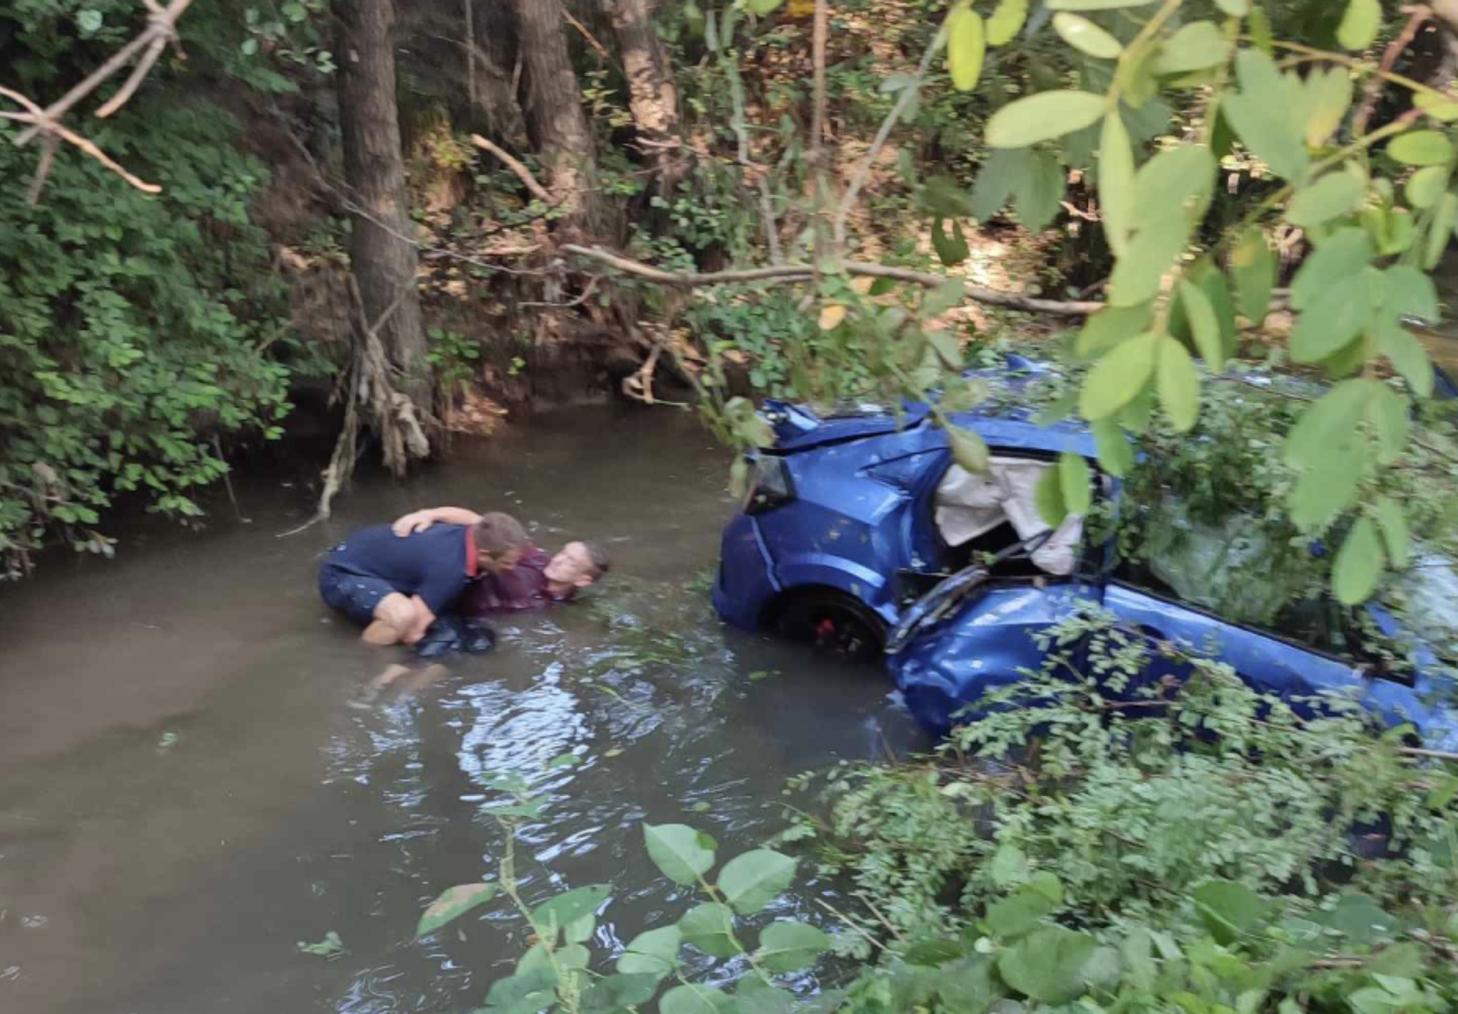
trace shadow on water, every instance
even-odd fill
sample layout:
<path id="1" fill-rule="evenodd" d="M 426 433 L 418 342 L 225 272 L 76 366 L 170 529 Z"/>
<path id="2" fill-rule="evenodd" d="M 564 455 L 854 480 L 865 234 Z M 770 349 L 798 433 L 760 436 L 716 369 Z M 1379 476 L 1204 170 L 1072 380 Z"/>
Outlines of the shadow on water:
<path id="1" fill-rule="evenodd" d="M 408 486 L 366 481 L 342 501 L 333 524 L 279 540 L 306 512 L 296 491 L 244 484 L 238 493 L 249 523 L 127 540 L 116 563 L 56 560 L 31 583 L 5 591 L 0 661 L 0 1008 L 38 1012 L 466 1011 L 525 949 L 522 922 L 498 904 L 417 945 L 410 940 L 422 907 L 447 887 L 494 875 L 504 838 L 489 809 L 505 801 L 490 780 L 505 771 L 533 779 L 550 803 L 519 835 L 518 863 L 529 901 L 593 881 L 616 885 L 595 948 L 606 953 L 649 921 L 675 918 L 689 902 L 654 871 L 642 851 L 640 822 L 689 821 L 717 836 L 724 857 L 759 843 L 782 826 L 775 802 L 786 776 L 840 759 L 921 745 L 875 669 L 840 670 L 792 648 L 724 630 L 701 589 L 731 503 L 723 492 L 724 456 L 688 418 L 595 408 L 551 415 L 489 443 L 458 448 L 454 461 Z M 585 602 L 499 621 L 497 650 L 432 669 L 400 653 L 367 650 L 319 604 L 312 582 L 317 555 L 352 527 L 438 502 L 517 511 L 546 548 L 574 535 L 602 540 L 616 557 L 615 576 Z M 346 952 L 332 960 L 296 951 L 334 931 Z M 811 915 L 814 882 L 781 905 Z M 570 752 L 578 765 L 547 770 L 547 761 Z M 410 672 L 370 686 L 393 662 Z"/>

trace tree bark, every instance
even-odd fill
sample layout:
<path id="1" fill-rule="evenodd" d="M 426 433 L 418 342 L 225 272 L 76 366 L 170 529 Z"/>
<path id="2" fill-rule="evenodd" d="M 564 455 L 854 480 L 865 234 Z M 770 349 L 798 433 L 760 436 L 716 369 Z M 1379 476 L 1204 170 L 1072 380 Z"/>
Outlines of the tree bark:
<path id="1" fill-rule="evenodd" d="M 406 182 L 396 98 L 395 13 L 394 0 L 343 0 L 335 5 L 340 27 L 340 68 L 338 84 L 346 179 L 353 197 L 350 258 L 370 327 L 383 320 L 376 333 L 391 364 L 400 372 L 399 387 L 423 414 L 430 410 L 432 387 L 417 284 L 418 256 Z"/>
<path id="2" fill-rule="evenodd" d="M 629 102 L 639 141 L 657 172 L 660 194 L 671 195 L 688 172 L 687 150 L 682 143 L 676 87 L 671 72 L 667 53 L 652 21 L 653 0 L 609 0 L 629 88 Z"/>
<path id="3" fill-rule="evenodd" d="M 518 23 L 518 37 L 523 66 L 524 110 L 528 134 L 547 171 L 549 192 L 568 212 L 568 222 L 591 236 L 599 235 L 605 226 L 605 205 L 598 193 L 593 137 L 582 107 L 582 98 L 566 41 L 560 0 L 512 0 Z"/>

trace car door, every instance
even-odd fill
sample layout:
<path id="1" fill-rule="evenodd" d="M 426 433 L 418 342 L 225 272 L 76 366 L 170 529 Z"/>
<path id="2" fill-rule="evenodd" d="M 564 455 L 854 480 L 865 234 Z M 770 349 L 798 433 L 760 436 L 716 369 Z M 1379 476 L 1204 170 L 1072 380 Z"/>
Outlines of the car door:
<path id="1" fill-rule="evenodd" d="M 1348 693 L 1365 690 L 1364 671 L 1353 660 L 1313 644 L 1257 628 L 1226 621 L 1211 613 L 1144 588 L 1116 579 L 1108 584 L 1104 597 L 1105 609 L 1155 642 L 1175 642 L 1206 653 L 1229 664 L 1243 680 L 1261 691 L 1272 692 L 1291 702 L 1302 716 L 1311 716 L 1311 707 L 1291 700 L 1324 692 Z M 1147 669 L 1139 685 L 1150 685 L 1167 675 L 1187 677 L 1189 668 L 1161 658 Z M 1300 623 L 1289 621 L 1292 635 L 1307 633 Z"/>

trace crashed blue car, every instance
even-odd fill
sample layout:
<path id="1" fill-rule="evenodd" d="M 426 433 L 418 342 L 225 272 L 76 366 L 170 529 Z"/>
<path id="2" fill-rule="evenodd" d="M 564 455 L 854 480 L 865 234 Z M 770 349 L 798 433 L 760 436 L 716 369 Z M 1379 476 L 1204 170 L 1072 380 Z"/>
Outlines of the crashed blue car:
<path id="1" fill-rule="evenodd" d="M 1117 502 L 1120 484 L 1096 472 L 1094 438 L 1076 420 L 1041 426 L 1025 408 L 952 413 L 952 422 L 980 433 L 992 453 L 990 472 L 973 475 L 955 465 L 945 430 L 933 423 L 927 405 L 859 406 L 821 415 L 801 406 L 769 401 L 762 413 L 776 433 L 775 445 L 751 456 L 751 483 L 743 506 L 724 531 L 713 600 L 720 615 L 732 626 L 800 639 L 843 659 L 884 658 L 911 712 L 929 730 L 942 735 L 990 689 L 1013 683 L 1044 660 L 1034 636 L 1092 606 L 1157 643 L 1193 646 L 1228 663 L 1250 684 L 1294 700 L 1327 691 L 1354 692 L 1389 724 L 1410 723 L 1433 749 L 1458 749 L 1458 719 L 1451 677 L 1422 640 L 1426 631 L 1402 632 L 1391 614 L 1370 605 L 1365 621 L 1390 638 L 1406 632 L 1419 638 L 1410 663 L 1396 672 L 1366 656 L 1350 628 L 1352 612 L 1327 601 L 1261 602 L 1262 589 L 1239 590 L 1242 616 L 1212 610 L 1211 561 L 1231 556 L 1260 560 L 1266 549 L 1234 517 L 1211 532 L 1189 522 L 1177 504 L 1164 504 L 1181 536 L 1135 564 L 1118 561 L 1112 543 L 1083 538 L 1082 519 L 1070 518 L 1055 532 L 1040 520 L 1032 496 L 1038 479 L 1063 451 L 1082 455 L 1094 468 L 1095 497 Z M 1446 561 L 1429 561 L 1412 593 L 1441 615 L 1458 609 L 1458 576 Z M 1016 359 L 993 382 L 1016 387 L 1043 367 Z M 1178 674 L 1178 664 L 1160 658 L 1147 677 Z"/>

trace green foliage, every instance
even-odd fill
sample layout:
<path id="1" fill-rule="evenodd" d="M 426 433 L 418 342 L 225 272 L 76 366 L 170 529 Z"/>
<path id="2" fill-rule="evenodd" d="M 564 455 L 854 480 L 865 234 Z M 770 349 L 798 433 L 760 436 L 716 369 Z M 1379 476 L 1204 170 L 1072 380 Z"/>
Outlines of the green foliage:
<path id="1" fill-rule="evenodd" d="M 165 57 L 131 103 L 112 119 L 85 128 L 101 148 L 164 191 L 157 197 L 142 195 L 92 159 L 67 148 L 59 154 L 38 208 L 29 208 L 23 186 L 10 187 L 0 199 L 0 561 L 11 576 L 29 566 L 31 556 L 53 534 L 77 548 L 110 554 L 113 541 L 101 533 L 106 510 L 119 494 L 138 494 L 155 511 L 186 519 L 201 514 L 196 492 L 226 473 L 220 441 L 251 433 L 275 438 L 285 410 L 286 370 L 259 352 L 284 336 L 283 288 L 270 269 L 268 239 L 250 218 L 249 203 L 269 181 L 263 164 L 238 149 L 238 126 L 224 110 L 171 83 L 175 65 Z M 101 0 L 26 0 L 0 12 L 0 48 L 24 88 L 43 99 L 55 96 L 138 29 L 145 12 L 139 5 Z M 249 84 L 291 88 L 277 73 L 267 82 L 250 75 L 238 42 L 251 30 L 231 4 L 204 5 L 182 22 L 190 72 L 205 78 L 239 72 Z M 12 181 L 27 179 L 34 169 L 36 146 L 16 149 L 12 126 L 0 126 L 0 170 Z"/>
<path id="2" fill-rule="evenodd" d="M 269 434 L 284 412 L 284 370 L 258 356 L 253 349 L 283 326 L 267 312 L 279 294 L 266 278 L 267 248 L 263 234 L 249 220 L 246 201 L 267 178 L 261 165 L 231 150 L 232 126 L 220 109 L 179 97 L 144 117 L 124 115 L 102 140 L 166 188 L 159 198 L 139 194 L 92 160 L 57 159 L 42 208 L 29 209 L 20 188 L 11 188 L 0 203 L 0 424 L 0 553 L 14 572 L 41 543 L 43 530 L 51 525 L 77 547 L 106 552 L 110 545 L 95 530 L 117 493 L 140 491 L 159 512 L 182 516 L 202 513 L 192 496 L 227 470 L 211 443 L 212 436 L 251 429 Z M 12 178 L 24 178 L 32 160 L 0 134 L 0 167 Z"/>
<path id="3" fill-rule="evenodd" d="M 1149 655 L 1171 651 L 1094 614 L 1070 621 L 1045 637 L 1051 658 L 1041 670 L 980 702 L 976 714 L 935 757 L 895 767 L 851 763 L 798 781 L 802 790 L 821 785 L 830 809 L 824 822 L 799 812 L 789 839 L 813 838 L 828 871 L 850 877 L 871 911 L 896 929 L 848 994 L 881 996 L 884 1010 L 937 1010 L 986 1009 L 1002 996 L 1054 1006 L 1079 1001 L 1086 1009 L 1339 1010 L 1347 997 L 1395 1011 L 1399 994 L 1422 1009 L 1444 1009 L 1458 997 L 1458 978 L 1449 957 L 1458 924 L 1450 905 L 1458 884 L 1458 812 L 1451 793 L 1426 793 L 1417 787 L 1453 782 L 1402 747 L 1400 734 L 1378 734 L 1355 702 L 1333 697 L 1307 718 L 1242 684 L 1226 666 L 1194 656 L 1184 682 L 1142 680 Z M 1380 834 L 1381 860 L 1358 859 Z M 876 923 L 855 921 L 869 935 Z"/>

